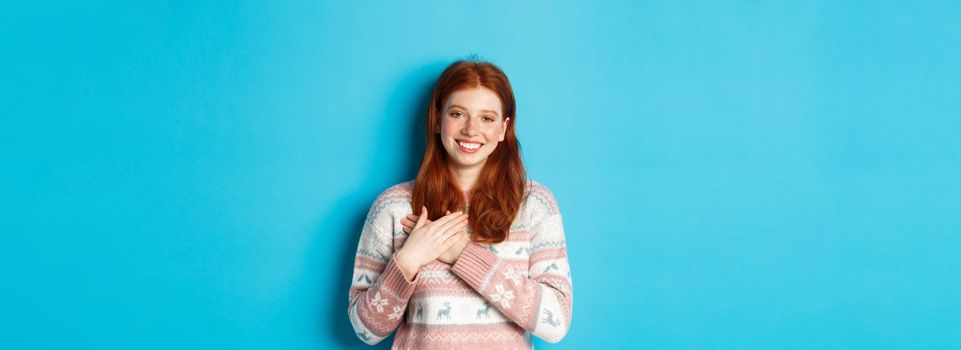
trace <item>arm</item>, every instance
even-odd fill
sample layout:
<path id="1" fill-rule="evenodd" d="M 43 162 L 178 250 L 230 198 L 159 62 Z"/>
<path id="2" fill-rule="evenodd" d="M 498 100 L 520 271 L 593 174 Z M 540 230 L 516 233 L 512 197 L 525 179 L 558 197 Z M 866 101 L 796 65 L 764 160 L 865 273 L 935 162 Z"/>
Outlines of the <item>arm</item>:
<path id="1" fill-rule="evenodd" d="M 553 343 L 560 341 L 569 329 L 572 312 L 572 288 L 561 217 L 559 212 L 555 212 L 536 224 L 532 229 L 532 247 L 527 270 L 519 269 L 474 242 L 470 242 L 460 255 L 452 268 L 452 272 L 460 277 L 494 305 L 507 317 L 519 326 L 546 341 Z"/>
<path id="2" fill-rule="evenodd" d="M 349 296 L 350 301 L 348 311 L 349 318 L 357 336 L 366 343 L 372 345 L 379 343 L 397 328 L 406 310 L 407 304 L 416 284 L 416 275 L 409 281 L 396 263 L 392 235 L 383 232 L 391 231 L 392 219 L 385 209 L 379 207 L 382 201 L 376 201 L 370 211 L 363 227 L 356 254 Z"/>

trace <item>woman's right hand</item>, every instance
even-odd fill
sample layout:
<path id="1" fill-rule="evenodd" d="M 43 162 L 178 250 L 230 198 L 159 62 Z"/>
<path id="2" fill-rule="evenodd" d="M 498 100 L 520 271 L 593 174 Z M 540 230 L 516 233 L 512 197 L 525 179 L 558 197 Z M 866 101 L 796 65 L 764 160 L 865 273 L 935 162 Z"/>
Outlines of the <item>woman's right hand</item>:
<path id="1" fill-rule="evenodd" d="M 449 214 L 431 222 L 427 222 L 428 213 L 425 206 L 414 228 L 407 238 L 402 248 L 396 253 L 395 261 L 410 282 L 419 268 L 435 260 L 459 239 L 456 233 L 466 228 L 468 215 L 459 211 Z"/>

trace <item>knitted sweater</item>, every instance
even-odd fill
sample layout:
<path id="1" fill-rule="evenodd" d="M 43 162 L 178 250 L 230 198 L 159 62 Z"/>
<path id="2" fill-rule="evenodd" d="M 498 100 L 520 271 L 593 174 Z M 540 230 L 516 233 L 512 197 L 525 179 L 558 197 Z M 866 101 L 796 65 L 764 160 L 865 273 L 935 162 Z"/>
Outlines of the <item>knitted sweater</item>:
<path id="1" fill-rule="evenodd" d="M 572 286 L 561 216 L 553 194 L 543 185 L 529 179 L 520 210 L 512 224 L 508 238 L 499 244 L 488 245 L 470 242 L 452 266 L 436 260 L 422 267 L 411 282 L 407 281 L 395 262 L 394 255 L 403 245 L 407 237 L 400 220 L 411 213 L 411 196 L 413 180 L 392 186 L 379 195 L 369 210 L 361 234 L 355 259 L 348 311 L 350 321 L 358 337 L 372 346 L 396 331 L 392 349 L 533 349 L 531 334 L 551 343 L 561 340 L 569 329 L 572 313 Z"/>

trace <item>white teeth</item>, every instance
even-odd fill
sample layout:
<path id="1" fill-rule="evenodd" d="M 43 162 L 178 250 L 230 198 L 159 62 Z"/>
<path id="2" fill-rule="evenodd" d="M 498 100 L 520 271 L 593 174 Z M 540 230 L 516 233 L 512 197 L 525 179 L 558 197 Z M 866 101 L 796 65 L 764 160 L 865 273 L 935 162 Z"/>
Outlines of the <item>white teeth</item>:
<path id="1" fill-rule="evenodd" d="M 466 143 L 458 141 L 458 144 L 465 148 L 470 149 L 476 149 L 480 147 L 480 144 L 478 143 Z"/>

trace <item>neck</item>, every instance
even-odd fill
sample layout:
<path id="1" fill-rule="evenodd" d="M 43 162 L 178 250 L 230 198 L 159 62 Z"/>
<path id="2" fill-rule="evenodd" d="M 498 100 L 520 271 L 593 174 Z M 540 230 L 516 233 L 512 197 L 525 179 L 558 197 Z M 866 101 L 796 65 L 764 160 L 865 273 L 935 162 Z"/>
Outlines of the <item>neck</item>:
<path id="1" fill-rule="evenodd" d="M 464 168 L 449 164 L 449 168 L 451 172 L 456 179 L 461 191 L 465 192 L 466 196 L 469 200 L 470 196 L 468 195 L 473 188 L 479 176 L 484 164 L 482 163 L 475 166 Z"/>

